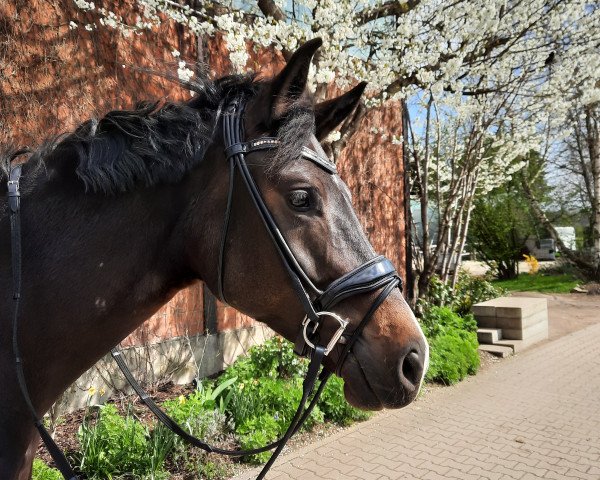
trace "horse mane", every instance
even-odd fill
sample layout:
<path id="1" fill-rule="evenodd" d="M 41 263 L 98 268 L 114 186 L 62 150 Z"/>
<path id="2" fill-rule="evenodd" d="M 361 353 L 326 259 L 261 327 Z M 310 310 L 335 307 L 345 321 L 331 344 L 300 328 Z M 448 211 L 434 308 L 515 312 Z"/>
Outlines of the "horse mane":
<path id="1" fill-rule="evenodd" d="M 139 186 L 149 187 L 160 183 L 176 183 L 202 160 L 214 136 L 218 109 L 236 96 L 242 95 L 249 97 L 254 95 L 261 83 L 255 80 L 253 75 L 234 75 L 215 80 L 201 79 L 190 82 L 180 82 L 187 88 L 195 92 L 194 99 L 184 103 L 164 102 L 143 102 L 136 105 L 134 109 L 111 111 L 101 118 L 88 120 L 77 127 L 73 132 L 46 141 L 31 153 L 28 163 L 36 163 L 41 167 L 64 161 L 65 157 L 74 158 L 75 175 L 83 182 L 86 190 L 96 193 L 115 194 L 130 191 Z M 276 172 L 296 157 L 314 130 L 314 114 L 312 110 L 312 98 L 306 96 L 303 101 L 291 106 L 286 116 L 277 123 L 276 128 L 282 144 L 267 166 L 268 172 Z M 16 149 L 8 147 L 0 156 L 0 181 L 5 182 L 9 161 Z"/>

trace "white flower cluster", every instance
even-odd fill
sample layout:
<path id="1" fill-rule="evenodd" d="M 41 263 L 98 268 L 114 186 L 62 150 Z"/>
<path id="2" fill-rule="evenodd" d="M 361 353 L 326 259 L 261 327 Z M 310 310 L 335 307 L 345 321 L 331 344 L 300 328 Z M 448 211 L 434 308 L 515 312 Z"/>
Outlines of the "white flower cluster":
<path id="1" fill-rule="evenodd" d="M 372 0 L 360 2 L 345 0 L 275 0 L 275 4 L 286 17 L 280 21 L 262 13 L 255 2 L 227 0 L 196 2 L 197 8 L 171 0 L 136 0 L 139 16 L 134 24 L 126 24 L 120 16 L 85 0 L 73 0 L 80 10 L 97 14 L 101 25 L 127 33 L 154 28 L 166 18 L 183 25 L 199 36 L 212 36 L 217 30 L 223 33 L 234 70 L 243 72 L 249 65 L 249 48 L 271 47 L 292 52 L 301 42 L 316 36 L 323 38 L 325 44 L 315 59 L 311 79 L 313 87 L 325 87 L 335 81 L 341 88 L 362 79 L 369 82 L 365 107 L 373 108 L 391 100 L 433 98 L 439 124 L 458 145 L 446 148 L 446 154 L 458 160 L 472 145 L 460 143 L 469 136 L 452 134 L 472 128 L 479 132 L 482 152 L 484 143 L 493 142 L 493 155 L 478 154 L 478 188 L 485 192 L 523 166 L 513 159 L 532 148 L 539 148 L 543 137 L 539 131 L 550 132 L 557 138 L 565 137 L 565 119 L 574 108 L 600 101 L 600 10 L 587 0 L 471 0 L 464 2 L 449 0 L 422 0 L 418 2 L 391 0 Z M 435 167 L 438 178 L 451 175 L 451 166 L 441 158 Z M 178 75 L 189 78 L 187 67 L 179 65 Z M 424 128 L 414 127 L 418 138 Z M 323 96 L 328 88 L 317 88 Z"/>
<path id="2" fill-rule="evenodd" d="M 178 64 L 178 71 L 177 69 L 178 78 L 183 81 L 187 82 L 191 79 L 194 74 L 192 70 L 188 68 L 186 62 L 184 61 L 179 61 Z"/>

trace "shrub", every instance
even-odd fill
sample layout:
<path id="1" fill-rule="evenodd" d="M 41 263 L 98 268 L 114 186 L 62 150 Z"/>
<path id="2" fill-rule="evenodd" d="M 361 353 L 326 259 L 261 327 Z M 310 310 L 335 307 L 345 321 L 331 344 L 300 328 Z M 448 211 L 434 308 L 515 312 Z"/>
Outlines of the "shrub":
<path id="1" fill-rule="evenodd" d="M 242 449 L 246 450 L 263 447 L 277 439 L 280 434 L 281 428 L 275 416 L 269 413 L 265 413 L 259 416 L 246 419 L 237 429 L 238 436 Z M 254 463 L 263 463 L 267 461 L 271 455 L 271 451 L 267 451 L 255 455 L 244 457 L 244 460 Z"/>
<path id="2" fill-rule="evenodd" d="M 52 468 L 48 467 L 42 460 L 36 458 L 33 462 L 32 480 L 64 480 L 59 470 Z"/>
<path id="3" fill-rule="evenodd" d="M 248 357 L 239 359 L 225 371 L 221 378 L 226 379 L 237 378 L 237 382 L 229 387 L 227 394 L 230 398 L 226 412 L 233 422 L 235 432 L 243 449 L 263 446 L 273 441 L 285 432 L 295 413 L 302 396 L 302 377 L 306 374 L 307 360 L 295 356 L 291 342 L 277 337 L 251 349 Z M 342 379 L 333 376 L 325 388 L 322 396 L 302 428 L 309 430 L 317 423 L 322 422 L 326 419 L 342 425 L 348 425 L 354 421 L 367 419 L 370 415 L 349 405 L 344 398 Z M 264 462 L 271 453 L 266 452 L 246 459 L 252 462 Z"/>
<path id="4" fill-rule="evenodd" d="M 368 419 L 372 414 L 369 412 L 360 410 L 350 405 L 345 399 L 343 391 L 344 381 L 340 378 L 332 375 L 323 391 L 318 404 L 326 419 L 340 425 L 346 426 L 356 421 L 363 421 Z"/>
<path id="5" fill-rule="evenodd" d="M 99 407 L 97 419 L 93 425 L 88 417 L 79 428 L 78 435 L 81 447 L 79 462 L 81 471 L 87 474 L 89 478 L 111 479 L 115 476 L 128 474 L 144 478 L 166 478 L 165 474 L 162 469 L 165 457 L 168 453 L 169 448 L 164 448 L 157 442 L 163 439 L 151 435 L 147 426 L 136 420 L 129 411 L 124 418 L 119 414 L 115 406 L 110 404 Z M 159 455 L 153 458 L 153 453 Z"/>
<path id="6" fill-rule="evenodd" d="M 426 316 L 429 309 L 434 306 L 447 306 L 460 315 L 465 315 L 469 313 L 474 304 L 502 296 L 506 294 L 506 290 L 502 288 L 495 286 L 484 278 L 474 276 L 463 270 L 459 272 L 458 280 L 453 291 L 450 284 L 444 282 L 437 276 L 432 277 L 427 295 L 424 299 L 420 299 L 418 306 L 422 315 Z"/>
<path id="7" fill-rule="evenodd" d="M 475 374 L 479 366 L 478 344 L 476 333 L 477 325 L 472 315 L 460 316 L 447 307 L 431 307 L 422 320 L 423 330 L 428 339 L 430 346 L 430 365 L 426 376 L 427 380 L 440 382 L 446 384 L 454 384 L 470 374 Z"/>
<path id="8" fill-rule="evenodd" d="M 302 380 L 297 378 L 286 380 L 281 379 L 261 378 L 239 384 L 236 392 L 232 395 L 231 408 L 231 413 L 234 420 L 236 433 L 241 425 L 245 424 L 250 420 L 266 414 L 270 415 L 275 419 L 280 433 L 284 433 L 295 413 L 302 396 Z M 303 428 L 308 429 L 312 428 L 316 422 L 323 422 L 323 413 L 317 405 L 307 419 Z"/>
<path id="9" fill-rule="evenodd" d="M 261 377 L 282 378 L 292 378 L 304 376 L 307 368 L 307 361 L 298 356 L 294 353 L 292 343 L 280 337 L 274 337 L 263 344 L 250 349 L 250 361 L 255 366 Z"/>
<path id="10" fill-rule="evenodd" d="M 201 383 L 197 389 L 187 397 L 181 396 L 175 399 L 168 400 L 163 403 L 163 407 L 174 420 L 181 425 L 185 425 L 189 433 L 193 435 L 200 436 L 207 435 L 207 428 L 215 422 L 210 418 L 214 417 L 214 413 L 224 414 L 231 399 L 232 393 L 230 387 L 236 382 L 237 377 L 222 380 L 215 388 L 213 382 L 208 381 Z"/>
<path id="11" fill-rule="evenodd" d="M 249 355 L 239 359 L 224 372 L 221 378 L 228 379 L 236 377 L 242 382 L 259 378 L 292 378 L 304 376 L 307 368 L 307 360 L 299 357 L 293 352 L 293 347 L 291 343 L 280 337 L 273 337 L 262 344 L 252 347 L 249 351 Z"/>

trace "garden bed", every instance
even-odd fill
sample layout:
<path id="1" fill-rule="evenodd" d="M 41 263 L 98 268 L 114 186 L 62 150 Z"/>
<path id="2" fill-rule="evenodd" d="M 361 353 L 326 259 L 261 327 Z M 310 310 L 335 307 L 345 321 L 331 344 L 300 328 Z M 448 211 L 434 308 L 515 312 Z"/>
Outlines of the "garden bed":
<path id="1" fill-rule="evenodd" d="M 295 356 L 290 343 L 277 337 L 251 350 L 249 356 L 238 360 L 216 379 L 203 380 L 198 385 L 179 386 L 168 384 L 150 390 L 151 396 L 186 430 L 211 444 L 230 449 L 248 449 L 263 446 L 278 438 L 285 432 L 301 397 L 302 381 L 307 365 L 306 361 Z M 269 459 L 270 452 L 239 459 L 232 459 L 210 454 L 188 446 L 161 425 L 157 425 L 151 413 L 135 396 L 124 396 L 103 406 L 90 406 L 60 419 L 54 433 L 57 444 L 65 451 L 82 478 L 189 479 L 195 478 L 224 479 Z M 290 443 L 290 448 L 303 445 L 352 423 L 369 418 L 370 414 L 351 407 L 343 397 L 343 380 L 335 377 L 329 381 L 317 406 L 308 418 L 306 425 Z M 53 465 L 44 448 L 40 447 L 34 471 L 34 480 L 52 480 L 61 478 L 56 471 L 46 468 L 42 462 Z"/>
<path id="2" fill-rule="evenodd" d="M 241 357 L 218 378 L 201 380 L 197 385 L 177 386 L 169 383 L 150 390 L 151 395 L 181 425 L 194 435 L 212 444 L 231 449 L 249 449 L 263 446 L 282 436 L 300 401 L 302 380 L 307 367 L 307 361 L 294 356 L 291 343 L 276 337 L 252 349 L 247 357 Z M 205 453 L 186 445 L 163 427 L 157 425 L 150 412 L 134 396 L 124 396 L 104 406 L 91 406 L 61 418 L 55 430 L 55 438 L 84 479 L 225 479 L 268 460 L 270 452 L 246 458 L 236 459 Z M 500 291 L 482 279 L 462 275 L 455 291 L 436 280 L 431 289 L 432 295 L 419 303 L 421 324 L 431 346 L 429 371 L 426 378 L 429 383 L 453 384 L 478 371 L 481 363 L 486 366 L 496 361 L 477 351 L 476 324 L 469 312 L 473 303 L 499 296 Z M 344 399 L 343 382 L 339 377 L 332 377 L 302 430 L 291 440 L 288 450 L 305 445 L 355 422 L 367 419 L 372 414 L 352 408 Z M 51 464 L 51 460 L 41 446 L 36 461 L 33 480 L 61 480 L 59 472 L 47 468 L 43 462 Z"/>

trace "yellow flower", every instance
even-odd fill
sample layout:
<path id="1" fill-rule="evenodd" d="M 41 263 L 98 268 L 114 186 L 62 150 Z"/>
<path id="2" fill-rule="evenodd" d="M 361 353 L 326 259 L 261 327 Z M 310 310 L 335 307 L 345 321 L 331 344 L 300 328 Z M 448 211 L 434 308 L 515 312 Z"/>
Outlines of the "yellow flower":
<path id="1" fill-rule="evenodd" d="M 184 395 L 180 395 L 178 398 L 180 404 L 181 404 L 185 403 L 186 399 L 185 399 Z"/>
<path id="2" fill-rule="evenodd" d="M 96 393 L 96 388 L 94 386 L 90 386 L 87 391 L 89 396 L 91 397 L 92 396 Z"/>
<path id="3" fill-rule="evenodd" d="M 529 267 L 529 274 L 533 275 L 537 273 L 539 269 L 539 263 L 537 259 L 532 255 L 530 255 L 524 254 L 525 261 Z"/>
<path id="4" fill-rule="evenodd" d="M 99 392 L 100 396 L 104 396 L 106 392 L 107 391 L 103 388 L 100 388 Z"/>

